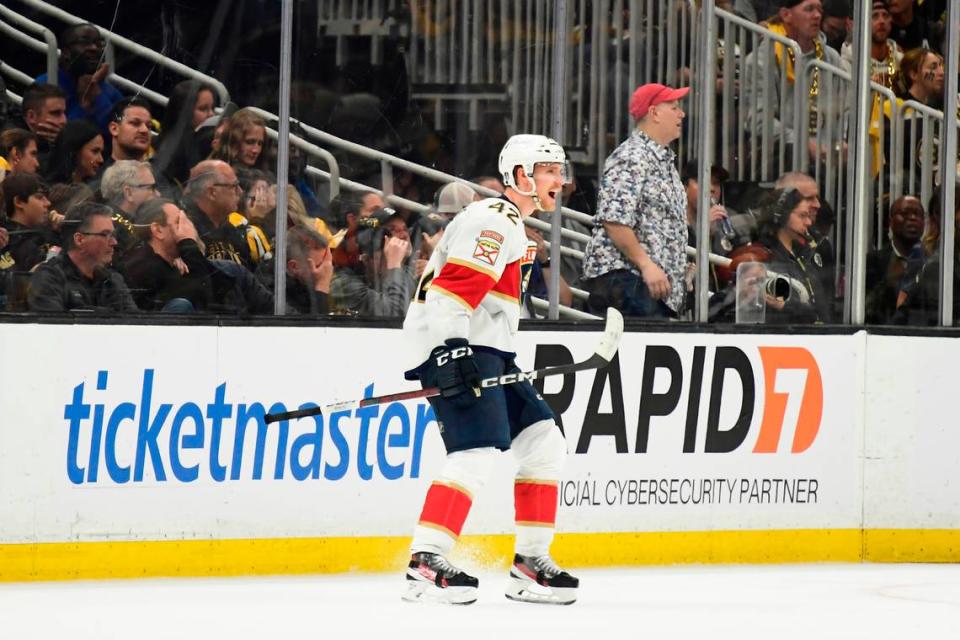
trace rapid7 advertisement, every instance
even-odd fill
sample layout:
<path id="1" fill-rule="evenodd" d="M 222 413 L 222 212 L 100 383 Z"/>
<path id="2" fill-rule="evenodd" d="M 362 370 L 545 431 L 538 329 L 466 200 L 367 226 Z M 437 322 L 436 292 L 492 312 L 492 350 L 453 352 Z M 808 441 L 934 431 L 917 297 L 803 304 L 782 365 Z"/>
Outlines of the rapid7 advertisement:
<path id="1" fill-rule="evenodd" d="M 537 382 L 562 422 L 571 455 L 566 477 L 559 486 L 564 525 L 575 531 L 690 530 L 760 528 L 859 527 L 862 484 L 861 455 L 862 355 L 865 336 L 741 336 L 627 333 L 615 359 L 607 369 Z M 578 344 L 590 334 L 574 334 L 574 341 L 548 343 L 549 334 L 538 335 L 536 366 L 569 363 L 569 344 Z"/>
<path id="2" fill-rule="evenodd" d="M 47 326 L 5 326 L 0 389 L 0 542 L 151 538 L 409 535 L 430 480 L 442 465 L 444 454 L 433 412 L 426 401 L 395 403 L 266 425 L 264 414 L 409 389 L 395 356 L 402 333 L 388 329 Z M 562 423 L 570 455 L 560 490 L 559 529 L 566 531 L 653 531 L 764 528 L 856 527 L 859 523 L 863 336 L 738 336 L 626 333 L 616 358 L 608 368 L 537 381 Z M 523 369 L 582 361 L 591 355 L 600 332 L 523 332 L 517 360 Z M 507 454 L 474 505 L 465 533 L 505 533 L 512 530 L 512 458 Z"/>

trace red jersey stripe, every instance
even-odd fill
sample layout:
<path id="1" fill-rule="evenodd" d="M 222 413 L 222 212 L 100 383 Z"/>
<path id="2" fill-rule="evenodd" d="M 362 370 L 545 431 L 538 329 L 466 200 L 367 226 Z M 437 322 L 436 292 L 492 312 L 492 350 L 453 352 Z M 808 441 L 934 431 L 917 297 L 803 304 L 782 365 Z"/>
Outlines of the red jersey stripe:
<path id="1" fill-rule="evenodd" d="M 442 268 L 439 275 L 431 282 L 431 287 L 436 286 L 462 300 L 474 309 L 479 305 L 483 298 L 496 282 L 487 271 L 482 271 L 457 263 L 447 262 Z"/>
<path id="2" fill-rule="evenodd" d="M 519 301 L 520 297 L 521 274 L 520 261 L 515 261 L 506 266 L 500 279 L 496 282 L 492 289 L 493 292 L 512 300 Z"/>
<path id="3" fill-rule="evenodd" d="M 517 523 L 536 526 L 551 526 L 555 525 L 558 500 L 558 485 L 554 482 L 544 482 L 517 480 L 515 484 L 515 519 Z"/>
<path id="4" fill-rule="evenodd" d="M 472 504 L 472 498 L 464 491 L 454 486 L 434 482 L 428 491 L 420 518 L 420 524 L 449 531 L 455 538 L 459 536 Z"/>

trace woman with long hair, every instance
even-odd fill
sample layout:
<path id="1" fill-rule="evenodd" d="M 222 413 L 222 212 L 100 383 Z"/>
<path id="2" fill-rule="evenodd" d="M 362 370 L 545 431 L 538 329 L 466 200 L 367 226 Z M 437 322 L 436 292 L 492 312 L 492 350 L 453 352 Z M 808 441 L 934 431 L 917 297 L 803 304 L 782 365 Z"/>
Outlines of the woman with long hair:
<path id="1" fill-rule="evenodd" d="M 266 123 L 264 119 L 249 109 L 243 108 L 231 116 L 221 137 L 218 147 L 211 153 L 211 158 L 225 161 L 237 168 L 267 170 L 267 156 L 265 152 L 266 138 Z"/>
<path id="2" fill-rule="evenodd" d="M 182 184 L 188 179 L 190 168 L 202 159 L 197 151 L 195 132 L 202 123 L 214 115 L 217 104 L 217 95 L 213 87 L 196 80 L 186 80 L 174 86 L 162 121 L 160 134 L 156 142 L 156 153 L 154 161 L 156 169 L 168 178 Z"/>
<path id="3" fill-rule="evenodd" d="M 90 121 L 80 119 L 68 121 L 58 135 L 49 156 L 45 177 L 48 184 L 85 182 L 95 177 L 103 163 L 104 140 L 99 128 Z"/>

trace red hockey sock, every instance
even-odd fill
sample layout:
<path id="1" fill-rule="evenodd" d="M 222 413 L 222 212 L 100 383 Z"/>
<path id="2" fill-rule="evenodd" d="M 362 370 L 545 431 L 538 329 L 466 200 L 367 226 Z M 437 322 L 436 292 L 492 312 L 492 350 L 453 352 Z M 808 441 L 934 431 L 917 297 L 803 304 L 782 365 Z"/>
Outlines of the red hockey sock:
<path id="1" fill-rule="evenodd" d="M 472 504 L 472 495 L 462 487 L 451 483 L 434 482 L 428 491 L 418 524 L 447 532 L 453 538 L 459 537 L 464 523 Z"/>
<path id="2" fill-rule="evenodd" d="M 515 520 L 518 525 L 527 526 L 553 527 L 555 525 L 558 501 L 558 486 L 556 481 L 525 480 L 517 479 L 515 483 Z"/>

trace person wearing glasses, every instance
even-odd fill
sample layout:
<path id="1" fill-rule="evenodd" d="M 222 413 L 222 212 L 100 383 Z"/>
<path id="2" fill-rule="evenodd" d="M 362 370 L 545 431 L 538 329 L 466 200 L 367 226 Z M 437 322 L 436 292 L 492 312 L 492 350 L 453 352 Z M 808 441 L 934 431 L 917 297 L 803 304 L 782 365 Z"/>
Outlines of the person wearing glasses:
<path id="1" fill-rule="evenodd" d="M 63 251 L 38 267 L 33 275 L 27 299 L 29 311 L 46 313 L 82 310 L 111 314 L 139 311 L 121 275 L 110 268 L 117 242 L 112 218 L 113 212 L 107 205 L 84 201 L 70 208 L 63 223 Z"/>
<path id="2" fill-rule="evenodd" d="M 117 232 L 118 243 L 114 253 L 117 261 L 137 244 L 137 235 L 134 231 L 135 212 L 145 202 L 159 197 L 160 193 L 150 163 L 133 160 L 120 160 L 111 165 L 103 174 L 100 189 L 103 201 L 113 208 L 114 212 L 113 218 Z"/>
<path id="3" fill-rule="evenodd" d="M 66 115 L 69 120 L 89 119 L 105 130 L 114 105 L 123 98 L 121 92 L 105 80 L 110 70 L 104 59 L 105 42 L 96 25 L 85 23 L 69 26 L 62 32 L 59 41 L 61 47 L 57 80 L 54 84 L 62 88 L 66 96 Z M 46 73 L 36 77 L 36 82 L 43 83 L 51 82 Z"/>
<path id="4" fill-rule="evenodd" d="M 230 261 L 254 272 L 255 265 L 244 231 L 230 223 L 229 215 L 237 210 L 243 190 L 233 168 L 222 160 L 206 160 L 197 164 L 192 170 L 183 195 L 184 209 L 196 228 L 206 248 L 205 254 L 209 259 Z"/>

